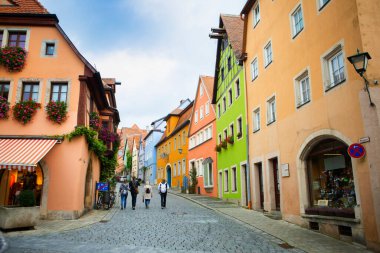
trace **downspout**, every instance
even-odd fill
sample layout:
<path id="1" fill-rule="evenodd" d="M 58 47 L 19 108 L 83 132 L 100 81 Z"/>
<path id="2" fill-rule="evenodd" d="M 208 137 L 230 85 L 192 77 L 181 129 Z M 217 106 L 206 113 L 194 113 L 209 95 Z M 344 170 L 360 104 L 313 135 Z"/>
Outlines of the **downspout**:
<path id="1" fill-rule="evenodd" d="M 250 181 L 251 183 L 250 176 L 251 176 L 250 171 L 250 167 L 249 148 L 249 136 L 248 117 L 248 104 L 247 106 L 248 101 L 246 76 L 245 65 L 245 61 L 243 61 L 244 80 L 245 88 L 245 108 L 246 114 L 245 112 L 246 122 L 246 142 L 247 158 L 246 171 L 247 179 L 246 183 L 247 185 L 247 189 L 248 209 L 252 209 L 251 190 L 251 186 Z"/>

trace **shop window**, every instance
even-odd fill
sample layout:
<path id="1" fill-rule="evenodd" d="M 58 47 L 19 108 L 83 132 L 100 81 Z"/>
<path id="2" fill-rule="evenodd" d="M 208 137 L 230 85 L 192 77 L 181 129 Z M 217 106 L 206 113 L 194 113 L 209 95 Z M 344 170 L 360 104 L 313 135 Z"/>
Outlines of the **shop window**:
<path id="1" fill-rule="evenodd" d="M 315 214 L 329 216 L 340 216 L 348 218 L 354 218 L 354 208 L 356 205 L 356 197 L 353 172 L 352 168 L 351 159 L 347 153 L 348 146 L 338 140 L 328 139 L 317 144 L 309 154 L 307 163 L 308 165 L 308 171 L 310 198 L 310 207 L 305 210 L 307 214 Z"/>

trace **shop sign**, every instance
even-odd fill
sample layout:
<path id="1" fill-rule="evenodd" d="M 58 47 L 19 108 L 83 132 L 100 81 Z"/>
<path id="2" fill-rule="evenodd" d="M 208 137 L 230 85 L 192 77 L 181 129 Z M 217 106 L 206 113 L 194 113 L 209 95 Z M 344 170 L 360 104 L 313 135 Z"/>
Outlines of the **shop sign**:
<path id="1" fill-rule="evenodd" d="M 100 183 L 96 183 L 96 190 L 101 191 L 108 191 L 109 187 L 108 186 L 110 185 L 106 182 L 98 182 Z"/>
<path id="2" fill-rule="evenodd" d="M 353 158 L 362 158 L 365 154 L 365 149 L 363 145 L 357 143 L 353 143 L 355 144 L 350 145 L 348 149 L 348 154 Z"/>
<path id="3" fill-rule="evenodd" d="M 290 176 L 289 171 L 289 164 L 281 164 L 281 173 L 282 177 L 288 177 Z"/>

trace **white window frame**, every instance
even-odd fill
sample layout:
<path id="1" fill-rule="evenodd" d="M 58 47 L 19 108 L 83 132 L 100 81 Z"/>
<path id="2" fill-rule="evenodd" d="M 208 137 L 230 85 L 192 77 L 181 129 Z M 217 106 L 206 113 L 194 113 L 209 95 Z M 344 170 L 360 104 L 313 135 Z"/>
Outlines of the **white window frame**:
<path id="1" fill-rule="evenodd" d="M 237 168 L 235 165 L 231 167 L 231 192 L 236 192 L 238 191 L 237 182 Z"/>
<path id="2" fill-rule="evenodd" d="M 227 169 L 225 169 L 223 175 L 224 187 L 223 191 L 224 189 L 224 192 L 229 192 L 229 182 L 228 184 L 229 178 L 229 170 Z"/>
<path id="3" fill-rule="evenodd" d="M 243 138 L 243 131 L 244 133 L 243 124 L 243 119 L 241 115 L 236 119 L 236 127 L 237 125 L 236 132 L 237 136 L 239 135 L 240 131 L 239 131 L 241 127 L 241 137 L 239 138 L 238 136 L 237 139 L 241 139 Z M 239 118 L 241 122 L 241 124 L 239 124 L 239 123 Z"/>
<path id="4" fill-rule="evenodd" d="M 198 123 L 198 112 L 196 109 L 195 113 L 194 118 L 195 123 Z"/>
<path id="5" fill-rule="evenodd" d="M 204 96 L 203 95 L 203 87 L 204 86 L 200 85 L 200 97 Z"/>
<path id="6" fill-rule="evenodd" d="M 321 9 L 324 9 L 328 4 L 331 0 L 316 0 L 317 2 L 317 4 L 318 8 L 317 8 L 319 12 L 323 10 Z"/>
<path id="7" fill-rule="evenodd" d="M 208 115 L 210 112 L 210 102 L 207 102 L 205 105 L 205 115 Z"/>
<path id="8" fill-rule="evenodd" d="M 203 111 L 204 113 L 203 106 L 203 105 L 202 105 L 199 110 L 200 110 L 200 119 L 203 119 L 204 118 L 204 114 Z"/>
<path id="9" fill-rule="evenodd" d="M 267 125 L 269 125 L 275 122 L 276 120 L 276 96 L 273 96 L 267 100 Z M 275 106 L 272 106 L 273 105 Z"/>
<path id="10" fill-rule="evenodd" d="M 257 78 L 259 74 L 258 65 L 258 58 L 256 57 L 252 60 L 251 65 L 251 80 L 253 81 Z"/>
<path id="11" fill-rule="evenodd" d="M 182 175 L 181 174 L 182 166 L 181 165 L 181 161 L 179 161 L 177 162 L 178 166 L 177 164 L 178 176 Z"/>
<path id="12" fill-rule="evenodd" d="M 254 133 L 260 130 L 261 124 L 261 114 L 260 107 L 257 107 L 257 108 L 253 110 L 253 131 Z"/>
<path id="13" fill-rule="evenodd" d="M 346 63 L 345 58 L 346 60 L 344 49 L 344 42 L 342 41 L 335 45 L 330 49 L 321 57 L 322 61 L 322 71 L 324 86 L 324 92 L 326 92 L 333 88 L 334 88 L 346 82 L 348 77 L 346 67 Z M 333 70 L 332 61 L 338 57 L 341 57 L 341 63 L 344 65 L 339 68 L 341 72 L 337 81 L 338 82 L 332 81 L 330 81 L 334 79 Z"/>
<path id="14" fill-rule="evenodd" d="M 296 101 L 296 108 L 299 108 L 308 103 L 311 101 L 311 81 L 309 73 L 309 68 L 306 68 L 308 69 L 302 71 L 294 80 L 295 89 Z M 307 86 L 308 94 L 305 98 L 304 96 L 304 88 L 303 84 L 307 81 Z"/>
<path id="15" fill-rule="evenodd" d="M 182 172 L 184 176 L 186 173 L 186 159 L 183 159 L 182 162 Z"/>
<path id="16" fill-rule="evenodd" d="M 292 34 L 292 38 L 294 39 L 296 37 L 303 31 L 304 27 L 304 21 L 302 5 L 301 3 L 295 7 L 291 13 L 291 20 Z M 296 25 L 300 24 L 300 26 L 299 27 Z M 300 19 L 298 18 L 300 17 Z M 299 15 L 300 13 L 300 16 Z"/>
<path id="17" fill-rule="evenodd" d="M 264 67 L 267 68 L 273 61 L 273 53 L 272 42 L 270 39 L 269 41 L 264 47 Z"/>
<path id="18" fill-rule="evenodd" d="M 205 163 L 207 164 L 203 164 L 204 176 L 204 187 L 206 188 L 210 188 L 214 186 L 213 169 L 212 163 Z M 212 183 L 209 182 L 211 181 Z"/>
<path id="19" fill-rule="evenodd" d="M 177 170 L 177 165 L 178 164 L 174 163 L 173 168 L 173 175 L 175 178 Z"/>
<path id="20" fill-rule="evenodd" d="M 260 21 L 260 8 L 259 1 L 256 1 L 256 2 L 252 9 L 253 21 L 253 28 L 255 28 Z"/>

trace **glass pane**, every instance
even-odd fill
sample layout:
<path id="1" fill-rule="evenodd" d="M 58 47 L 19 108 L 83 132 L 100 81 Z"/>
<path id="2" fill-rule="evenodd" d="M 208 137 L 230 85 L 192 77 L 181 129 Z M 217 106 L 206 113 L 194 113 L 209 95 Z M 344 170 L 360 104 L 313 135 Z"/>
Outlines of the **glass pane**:
<path id="1" fill-rule="evenodd" d="M 39 85 L 33 85 L 33 92 L 37 92 L 38 94 L 39 89 Z"/>
<path id="2" fill-rule="evenodd" d="M 61 93 L 60 101 L 62 102 L 66 102 L 67 95 L 65 94 L 67 93 Z"/>
<path id="3" fill-rule="evenodd" d="M 25 85 L 24 88 L 24 92 L 30 92 L 31 90 L 31 85 Z"/>
<path id="4" fill-rule="evenodd" d="M 10 41 L 9 44 L 10 47 L 15 47 L 16 46 L 16 42 L 12 41 L 14 42 Z"/>
<path id="5" fill-rule="evenodd" d="M 53 85 L 53 92 L 59 92 L 59 85 Z"/>
<path id="6" fill-rule="evenodd" d="M 37 101 L 38 101 L 38 93 L 33 93 L 32 96 L 32 100 Z"/>
<path id="7" fill-rule="evenodd" d="M 67 92 L 67 85 L 61 85 L 61 92 Z"/>
<path id="8" fill-rule="evenodd" d="M 9 90 L 9 85 L 4 85 L 3 88 L 4 86 L 3 91 L 4 91 L 8 92 Z"/>
<path id="9" fill-rule="evenodd" d="M 25 42 L 19 42 L 18 46 L 25 49 Z"/>
<path id="10" fill-rule="evenodd" d="M 24 93 L 23 96 L 23 101 L 28 101 L 30 98 L 30 93 Z"/>
<path id="11" fill-rule="evenodd" d="M 52 97 L 51 100 L 54 101 L 58 101 L 58 93 L 52 93 Z"/>
<path id="12" fill-rule="evenodd" d="M 25 42 L 26 40 L 26 34 L 21 34 L 19 37 L 19 41 L 21 41 Z"/>
<path id="13" fill-rule="evenodd" d="M 17 39 L 17 34 L 9 34 L 9 40 L 12 41 L 16 41 Z"/>

